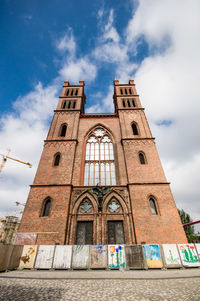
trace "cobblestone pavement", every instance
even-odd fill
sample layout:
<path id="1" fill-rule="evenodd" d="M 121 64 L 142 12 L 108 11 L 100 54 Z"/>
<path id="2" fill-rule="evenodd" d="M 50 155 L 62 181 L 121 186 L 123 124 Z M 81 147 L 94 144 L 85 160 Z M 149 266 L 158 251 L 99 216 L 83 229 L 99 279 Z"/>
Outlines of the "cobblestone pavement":
<path id="1" fill-rule="evenodd" d="M 83 301 L 103 300 L 107 301 L 112 300 L 118 300 L 145 301 L 150 300 L 154 301 L 175 300 L 187 301 L 200 300 L 200 278 L 170 279 L 164 279 L 160 280 L 154 279 L 148 280 L 126 279 L 78 279 L 55 280 L 51 279 L 46 280 L 40 279 L 23 279 L 1 278 L 0 281 L 0 301 L 17 301 L 46 300 L 50 301 L 67 300 L 85 300 Z"/>

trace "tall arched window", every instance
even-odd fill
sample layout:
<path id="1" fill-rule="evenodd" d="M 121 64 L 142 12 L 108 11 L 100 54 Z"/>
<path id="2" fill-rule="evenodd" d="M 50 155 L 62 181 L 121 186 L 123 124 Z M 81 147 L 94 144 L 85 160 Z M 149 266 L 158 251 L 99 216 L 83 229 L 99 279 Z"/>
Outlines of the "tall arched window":
<path id="1" fill-rule="evenodd" d="M 49 213 L 51 205 L 51 199 L 49 198 L 48 197 L 45 201 L 43 210 L 42 215 L 43 216 L 49 216 Z"/>
<path id="2" fill-rule="evenodd" d="M 60 154 L 59 153 L 55 155 L 54 158 L 54 166 L 58 166 L 60 162 Z"/>
<path id="3" fill-rule="evenodd" d="M 60 134 L 61 137 L 65 137 L 67 128 L 67 126 L 68 125 L 65 124 L 61 125 Z"/>
<path id="4" fill-rule="evenodd" d="M 113 145 L 112 141 L 108 134 L 105 130 L 101 128 L 96 128 L 90 135 L 87 141 L 86 146 L 85 166 L 84 177 L 84 186 L 91 186 L 99 184 L 103 186 L 106 185 L 116 185 L 115 166 L 114 158 Z"/>
<path id="5" fill-rule="evenodd" d="M 138 135 L 138 129 L 136 123 L 132 123 L 132 130 L 134 135 Z"/>
<path id="6" fill-rule="evenodd" d="M 141 164 L 146 164 L 146 160 L 145 156 L 141 151 L 139 154 L 139 159 Z"/>
<path id="7" fill-rule="evenodd" d="M 151 210 L 152 214 L 153 215 L 157 215 L 157 211 L 154 199 L 151 197 L 149 200 Z"/>

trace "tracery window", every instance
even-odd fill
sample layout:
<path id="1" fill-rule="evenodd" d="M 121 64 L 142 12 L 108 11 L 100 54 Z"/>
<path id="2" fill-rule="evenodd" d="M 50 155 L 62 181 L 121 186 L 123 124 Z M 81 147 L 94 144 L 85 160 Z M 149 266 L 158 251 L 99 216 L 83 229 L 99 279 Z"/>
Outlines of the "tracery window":
<path id="1" fill-rule="evenodd" d="M 87 186 L 97 185 L 98 184 L 103 186 L 106 185 L 116 185 L 115 165 L 114 158 L 113 144 L 111 139 L 108 134 L 104 129 L 100 128 L 96 128 L 91 134 L 87 141 L 86 146 L 85 166 L 84 177 L 84 185 Z"/>

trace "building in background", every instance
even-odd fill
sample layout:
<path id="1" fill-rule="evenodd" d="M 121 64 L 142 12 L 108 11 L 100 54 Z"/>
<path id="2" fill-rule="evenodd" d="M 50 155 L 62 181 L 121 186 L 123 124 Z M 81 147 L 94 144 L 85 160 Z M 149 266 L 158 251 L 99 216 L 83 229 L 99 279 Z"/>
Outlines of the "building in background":
<path id="1" fill-rule="evenodd" d="M 0 244 L 14 244 L 15 239 L 19 226 L 20 222 L 20 218 L 16 216 L 6 216 L 0 219 Z"/>
<path id="2" fill-rule="evenodd" d="M 34 181 L 30 191 L 18 233 L 21 243 L 24 244 L 23 237 L 33 236 L 31 243 L 45 244 L 141 244 L 186 243 L 187 241 L 170 188 L 165 176 L 151 131 L 133 81 L 130 79 L 128 84 L 119 84 L 118 80 L 114 80 L 114 91 L 113 100 L 115 109 L 114 113 L 85 113 L 85 107 L 86 99 L 84 91 L 84 82 L 80 80 L 79 85 L 71 85 L 66 80 L 51 123 Z"/>

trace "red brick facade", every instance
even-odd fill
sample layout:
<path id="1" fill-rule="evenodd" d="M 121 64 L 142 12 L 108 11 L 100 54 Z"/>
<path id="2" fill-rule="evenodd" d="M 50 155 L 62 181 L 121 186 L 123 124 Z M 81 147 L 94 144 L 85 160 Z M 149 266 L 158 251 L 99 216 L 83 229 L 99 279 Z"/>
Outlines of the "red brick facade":
<path id="1" fill-rule="evenodd" d="M 35 178 L 30 191 L 20 227 L 19 233 L 37 233 L 37 244 L 76 244 L 77 223 L 81 221 L 93 221 L 93 244 L 108 244 L 108 221 L 119 221 L 123 222 L 125 244 L 156 243 L 186 243 L 187 241 L 168 182 L 166 180 L 151 132 L 143 109 L 136 91 L 134 81 L 130 79 L 129 84 L 120 85 L 118 80 L 114 80 L 114 98 L 115 114 L 85 114 L 84 109 L 85 103 L 84 84 L 83 80 L 77 86 L 70 86 L 68 81 L 64 82 L 63 90 L 53 117 L 47 138 L 44 143 L 44 148 Z M 116 180 L 116 185 L 110 185 L 114 188 L 103 197 L 102 211 L 98 210 L 97 195 L 87 190 L 92 186 L 84 186 L 84 173 L 86 146 L 86 142 L 93 129 L 102 129 L 107 132 L 113 143 Z M 89 212 L 82 212 L 80 206 L 86 197 L 92 206 Z M 47 216 L 43 216 L 45 201 L 48 197 L 51 201 L 50 210 Z M 114 212 L 109 211 L 109 204 L 114 198 L 119 205 L 119 209 Z M 153 198 L 157 214 L 152 214 L 149 199 Z M 58 166 L 54 166 L 55 154 L 60 154 L 60 161 Z M 61 128 L 64 123 L 67 127 L 65 136 L 61 136 Z M 143 155 L 146 164 L 141 164 L 139 153 Z M 132 126 L 135 122 L 138 133 L 134 134 Z"/>

